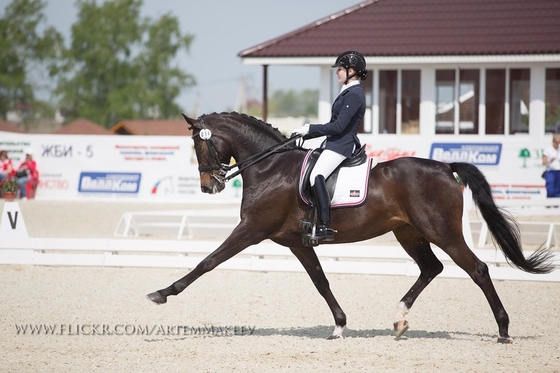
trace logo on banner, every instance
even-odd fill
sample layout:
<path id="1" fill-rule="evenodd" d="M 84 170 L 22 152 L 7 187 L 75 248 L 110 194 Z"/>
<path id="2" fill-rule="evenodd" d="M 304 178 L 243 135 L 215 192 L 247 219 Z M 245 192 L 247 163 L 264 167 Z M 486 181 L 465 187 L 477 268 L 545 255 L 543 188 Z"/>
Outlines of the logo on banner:
<path id="1" fill-rule="evenodd" d="M 173 182 L 173 177 L 171 176 L 167 176 L 157 181 L 152 188 L 151 193 L 152 194 L 156 194 L 159 192 L 163 192 L 164 194 L 171 193 L 171 195 L 174 191 Z"/>
<path id="2" fill-rule="evenodd" d="M 455 162 L 464 162 L 482 166 L 491 166 L 498 165 L 500 160 L 502 145 L 501 143 L 433 143 L 431 148 L 430 159 L 448 163 Z"/>
<path id="3" fill-rule="evenodd" d="M 141 173 L 112 173 L 90 172 L 81 172 L 78 191 L 88 193 L 125 193 L 134 194 L 138 193 L 141 179 Z"/>

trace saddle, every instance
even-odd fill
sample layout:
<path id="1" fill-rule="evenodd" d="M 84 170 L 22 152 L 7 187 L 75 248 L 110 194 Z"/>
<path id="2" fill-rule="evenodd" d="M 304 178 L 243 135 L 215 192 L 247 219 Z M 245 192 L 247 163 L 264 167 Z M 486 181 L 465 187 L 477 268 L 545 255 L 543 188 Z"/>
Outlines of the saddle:
<path id="1" fill-rule="evenodd" d="M 367 187 L 369 179 L 369 172 L 371 168 L 371 159 L 368 159 L 364 145 L 356 152 L 352 158 L 347 159 L 340 164 L 326 180 L 326 184 L 329 195 L 331 198 L 331 208 L 358 206 L 362 205 L 366 201 Z M 301 199 L 308 205 L 313 206 L 313 197 L 309 178 L 312 170 L 323 149 L 315 149 L 308 152 L 303 162 L 300 174 L 299 189 Z M 337 190 L 341 187 L 341 183 L 345 183 L 342 187 L 342 191 Z M 342 180 L 339 184 L 339 178 Z"/>

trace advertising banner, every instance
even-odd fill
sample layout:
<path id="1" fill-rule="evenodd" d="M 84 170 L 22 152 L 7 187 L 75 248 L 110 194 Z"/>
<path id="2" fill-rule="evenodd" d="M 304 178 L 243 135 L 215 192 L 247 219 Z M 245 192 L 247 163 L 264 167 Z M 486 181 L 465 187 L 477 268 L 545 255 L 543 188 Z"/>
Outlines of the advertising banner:
<path id="1" fill-rule="evenodd" d="M 37 163 L 40 181 L 35 198 L 58 199 L 113 198 L 123 199 L 162 200 L 238 199 L 241 193 L 239 182 L 230 182 L 227 188 L 217 196 L 201 193 L 198 168 L 191 137 L 173 136 L 61 135 L 45 135 L 19 134 L 0 132 L 0 149 L 6 149 L 16 168 L 24 160 L 26 151 L 31 150 Z"/>
<path id="2" fill-rule="evenodd" d="M 216 195 L 201 193 L 198 166 L 191 137 L 178 136 L 64 135 L 41 135 L 0 132 L 0 149 L 6 149 L 16 168 L 24 160 L 26 149 L 32 149 L 40 175 L 40 181 L 35 198 L 64 199 L 108 198 L 129 200 L 210 201 L 240 199 L 242 183 L 240 176 L 229 182 L 222 192 Z M 428 158 L 443 162 L 465 162 L 474 164 L 483 172 L 492 186 L 495 198 L 541 199 L 546 197 L 545 184 L 541 176 L 544 167 L 541 163 L 543 150 L 552 140 L 548 137 L 541 143 L 534 143 L 526 136 L 506 136 L 478 137 L 463 141 L 461 137 L 446 135 L 426 137 L 410 136 L 377 136 L 360 134 L 361 144 L 367 144 L 367 154 L 381 162 L 405 156 Z M 322 139 L 316 139 L 305 142 L 304 147 L 318 147 Z"/>
<path id="3" fill-rule="evenodd" d="M 551 143 L 551 135 L 542 142 L 536 143 L 526 137 L 518 136 L 500 137 L 496 136 L 485 138 L 480 136 L 474 142 L 470 136 L 468 141 L 460 141 L 461 137 L 453 136 L 443 136 L 421 138 L 415 137 L 401 136 L 393 138 L 368 135 L 360 135 L 361 142 L 367 144 L 367 154 L 372 157 L 377 157 L 379 161 L 385 161 L 404 156 L 412 156 L 432 159 L 446 163 L 457 162 L 464 162 L 476 165 L 484 174 L 492 187 L 495 199 L 539 199 L 546 198 L 545 182 L 541 177 L 544 167 L 542 163 L 542 155 L 545 147 Z"/>

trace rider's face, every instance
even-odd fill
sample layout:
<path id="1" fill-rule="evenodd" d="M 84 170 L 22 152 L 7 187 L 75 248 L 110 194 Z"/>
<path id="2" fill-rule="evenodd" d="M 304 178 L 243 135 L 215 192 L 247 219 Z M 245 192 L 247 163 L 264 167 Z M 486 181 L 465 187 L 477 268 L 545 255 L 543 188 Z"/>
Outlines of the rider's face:
<path id="1" fill-rule="evenodd" d="M 345 68 L 340 66 L 336 68 L 336 74 L 338 81 L 339 84 L 344 84 L 345 81 L 347 77 L 347 73 Z M 348 70 L 348 74 L 351 75 L 354 71 L 353 67 Z"/>
<path id="2" fill-rule="evenodd" d="M 344 82 L 346 79 L 346 69 L 340 66 L 336 68 L 336 74 L 338 81 L 339 84 L 344 84 Z"/>

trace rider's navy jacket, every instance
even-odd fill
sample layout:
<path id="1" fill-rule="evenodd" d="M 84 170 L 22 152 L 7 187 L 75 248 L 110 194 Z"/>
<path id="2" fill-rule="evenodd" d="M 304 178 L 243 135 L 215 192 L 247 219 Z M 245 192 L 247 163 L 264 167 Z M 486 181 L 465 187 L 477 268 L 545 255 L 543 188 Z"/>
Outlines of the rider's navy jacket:
<path id="1" fill-rule="evenodd" d="M 357 136 L 358 130 L 364 116 L 366 107 L 365 96 L 361 83 L 350 87 L 341 92 L 332 105 L 332 114 L 330 122 L 322 125 L 310 125 L 309 132 L 303 139 L 309 139 L 327 135 L 327 137 L 322 147 L 333 151 L 343 155 L 349 159 L 352 155 L 355 145 L 357 150 L 360 146 L 360 142 Z"/>

